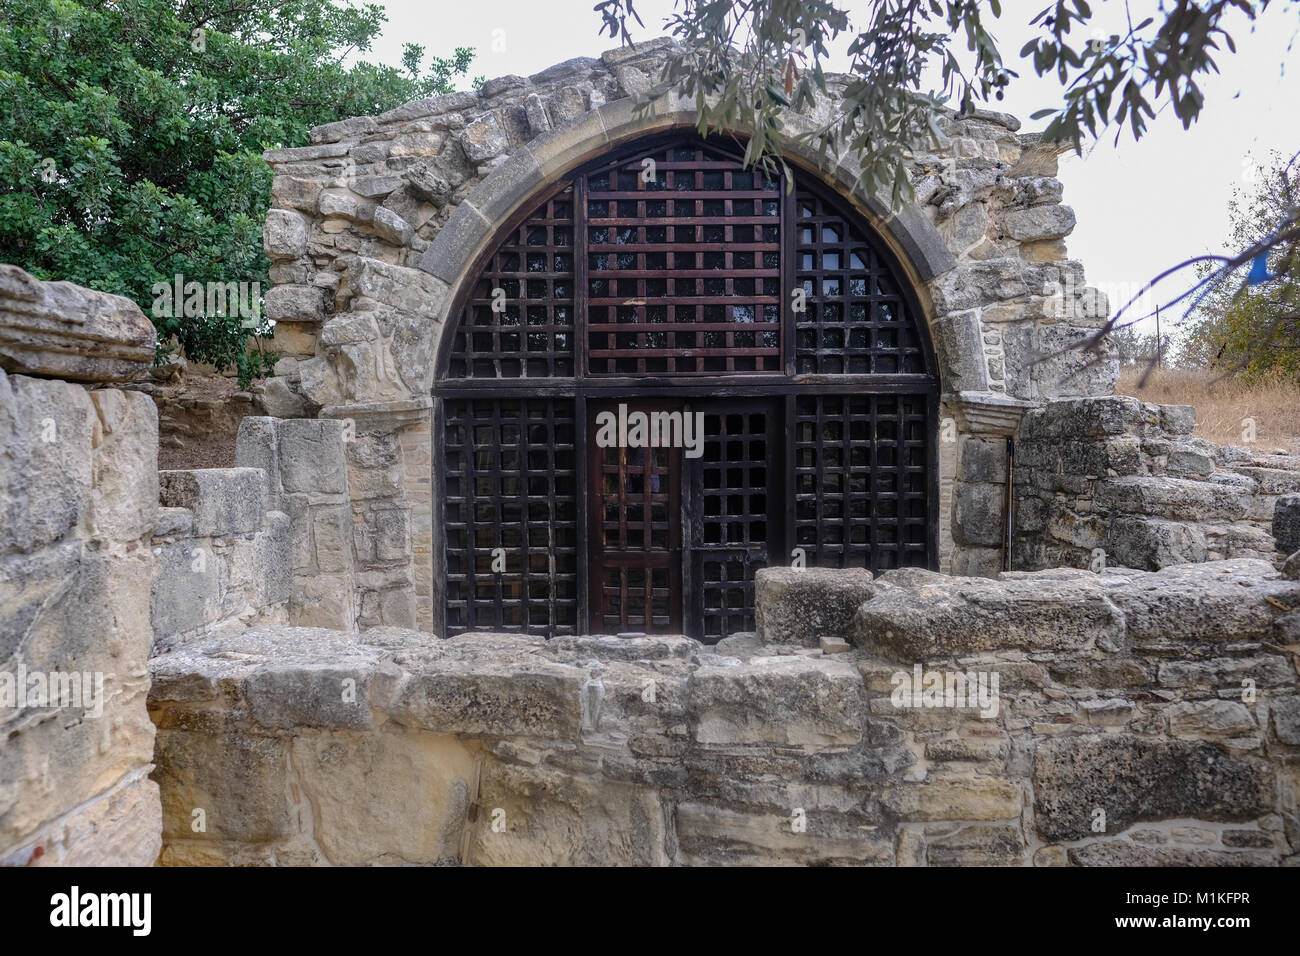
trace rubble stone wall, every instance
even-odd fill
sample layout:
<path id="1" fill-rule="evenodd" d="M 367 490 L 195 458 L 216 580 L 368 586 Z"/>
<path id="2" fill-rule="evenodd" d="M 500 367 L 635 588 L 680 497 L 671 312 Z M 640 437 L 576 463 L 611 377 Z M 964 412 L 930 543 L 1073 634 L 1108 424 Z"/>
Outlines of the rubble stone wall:
<path id="1" fill-rule="evenodd" d="M 245 627 L 255 623 L 287 624 L 292 578 L 290 558 L 290 518 L 279 510 L 268 510 L 267 480 L 262 470 L 253 468 L 162 471 L 160 475 L 160 508 L 152 542 L 158 565 L 151 596 L 151 611 L 156 653 L 216 630 Z"/>
<path id="2" fill-rule="evenodd" d="M 1197 414 L 1192 406 L 1155 406 L 1130 397 L 1114 397 L 1054 401 L 1027 413 L 1019 428 L 1014 473 L 1016 492 L 1014 566 L 1020 568 L 1121 566 L 1149 570 L 1182 563 L 1243 557 L 1279 562 L 1288 555 L 1277 551 L 1271 531 L 1274 512 L 1281 496 L 1300 491 L 1300 457 L 1215 444 L 1192 436 Z M 1005 478 L 1005 468 L 994 477 Z"/>
<path id="3" fill-rule="evenodd" d="M 158 727 L 157 780 L 164 796 L 164 864 L 489 864 L 1286 865 L 1300 863 L 1300 584 L 1261 560 L 1237 560 L 1142 572 L 1047 571 L 986 580 L 904 569 L 875 579 L 845 572 L 779 569 L 759 572 L 759 634 L 732 636 L 714 648 L 676 637 L 537 639 L 480 633 L 434 643 L 411 631 L 379 627 L 356 636 L 322 629 L 254 628 L 237 637 L 211 637 L 154 660 L 150 708 Z M 996 694 L 972 700 L 925 689 L 928 673 L 955 674 Z"/>

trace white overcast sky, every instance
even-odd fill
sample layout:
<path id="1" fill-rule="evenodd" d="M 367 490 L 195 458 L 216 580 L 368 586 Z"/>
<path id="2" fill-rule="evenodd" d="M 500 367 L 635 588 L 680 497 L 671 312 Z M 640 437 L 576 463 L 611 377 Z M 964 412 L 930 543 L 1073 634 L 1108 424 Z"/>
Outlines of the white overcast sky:
<path id="1" fill-rule="evenodd" d="M 1188 256 L 1225 251 L 1228 200 L 1246 178 L 1251 156 L 1264 157 L 1273 149 L 1291 157 L 1300 147 L 1300 2 L 1280 0 L 1252 26 L 1241 16 L 1231 20 L 1238 53 L 1223 51 L 1217 59 L 1222 73 L 1203 82 L 1207 103 L 1201 119 L 1186 132 L 1171 111 L 1158 115 L 1141 141 L 1135 144 L 1126 134 L 1114 148 L 1114 130 L 1083 157 L 1066 157 L 1061 168 L 1066 202 L 1075 208 L 1080 222 L 1068 241 L 1071 256 L 1084 262 L 1089 282 L 1109 291 L 1114 309 L 1117 291 L 1146 280 Z M 403 42 L 422 42 L 430 52 L 445 55 L 459 45 L 477 49 L 472 75 L 530 74 L 575 56 L 593 56 L 617 44 L 598 32 L 600 23 L 591 0 L 378 0 L 390 17 L 383 34 L 367 58 L 396 66 Z M 1025 131 L 1042 127 L 1027 119 L 1033 111 L 1060 102 L 1060 88 L 1052 77 L 1037 78 L 1030 63 L 1018 61 L 1019 50 L 1034 33 L 1028 22 L 1046 5 L 1045 0 L 1004 0 L 1002 18 L 991 25 L 1009 67 L 1022 75 L 1001 104 L 990 105 L 1021 117 Z M 662 24 L 674 0 L 637 0 L 645 28 L 632 27 L 637 40 L 666 34 Z M 1093 0 L 1101 28 L 1120 32 L 1127 5 L 1117 0 Z M 1158 0 L 1130 0 L 1134 22 L 1157 10 Z M 870 6 L 862 0 L 845 0 L 840 6 L 864 16 Z M 829 65 L 834 69 L 847 69 L 844 40 Z"/>

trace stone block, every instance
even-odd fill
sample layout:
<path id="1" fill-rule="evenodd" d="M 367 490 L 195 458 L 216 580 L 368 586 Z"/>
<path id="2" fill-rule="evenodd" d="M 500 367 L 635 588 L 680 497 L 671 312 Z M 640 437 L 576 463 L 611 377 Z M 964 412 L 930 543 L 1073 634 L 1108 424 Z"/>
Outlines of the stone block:
<path id="1" fill-rule="evenodd" d="M 865 689 L 859 671 L 851 663 L 824 658 L 789 656 L 774 658 L 756 658 L 739 666 L 705 666 L 696 671 L 689 686 L 688 719 L 693 737 L 699 743 L 720 746 L 764 744 L 795 747 L 847 746 L 861 742 L 861 726 L 867 711 Z"/>
<path id="2" fill-rule="evenodd" d="M 1285 494 L 1278 498 L 1274 507 L 1271 530 L 1278 550 L 1284 554 L 1291 555 L 1300 550 L 1300 494 Z"/>
<path id="3" fill-rule="evenodd" d="M 757 570 L 755 577 L 755 619 L 758 632 L 763 641 L 796 643 L 811 647 L 817 646 L 822 635 L 846 634 L 857 608 L 872 595 L 872 575 L 864 569 L 787 568 L 775 567 Z"/>
<path id="4" fill-rule="evenodd" d="M 162 729 L 158 730 L 153 777 L 161 789 L 164 840 L 236 841 L 246 843 L 263 843 L 294 834 L 303 808 L 293 806 L 288 782 L 290 778 L 289 739 L 256 735 L 233 729 L 204 732 Z M 204 810 L 205 832 L 195 831 L 195 810 Z"/>
<path id="5" fill-rule="evenodd" d="M 77 526 L 91 505 L 93 465 L 92 447 L 99 420 L 86 390 L 74 384 L 7 375 L 0 369 L 0 496 L 0 554 L 35 551 L 61 539 Z"/>
<path id="6" fill-rule="evenodd" d="M 93 490 L 90 527 L 94 535 L 111 541 L 128 542 L 149 536 L 152 532 L 159 501 L 157 458 L 158 412 L 154 402 L 146 393 L 111 390 L 96 390 L 89 393 L 98 416 L 97 438 L 93 466 Z"/>
<path id="7" fill-rule="evenodd" d="M 415 674 L 407 681 L 392 708 L 392 718 L 404 724 L 437 733 L 538 736 L 575 740 L 581 723 L 581 688 L 588 676 L 581 668 L 502 655 L 500 659 L 445 660 L 436 673 Z"/>
<path id="8" fill-rule="evenodd" d="M 0 371 L 95 383 L 124 382 L 146 378 L 152 366 L 156 342 L 156 329 L 135 302 L 124 297 L 81 287 L 68 282 L 41 282 L 16 265 L 0 264 Z"/>
<path id="9" fill-rule="evenodd" d="M 1215 744 L 1193 741 L 1156 739 L 1124 734 L 1060 736 L 1039 742 L 1035 753 L 1033 778 L 1036 824 L 1044 839 L 1054 841 L 1083 839 L 1093 835 L 1091 825 L 1096 807 L 1105 812 L 1106 833 L 1118 833 L 1138 822 L 1182 817 L 1210 821 L 1239 821 L 1252 819 L 1269 812 L 1274 800 L 1275 773 L 1261 761 L 1230 756 Z"/>
<path id="10" fill-rule="evenodd" d="M 932 839 L 928 842 L 927 861 L 930 866 L 1017 866 L 1023 864 L 1026 845 L 1019 826 L 1003 825 L 976 825 L 964 827 L 953 834 Z"/>
<path id="11" fill-rule="evenodd" d="M 997 547 L 1002 544 L 1005 533 L 1005 487 L 1000 485 L 962 481 L 957 483 L 953 498 L 953 522 L 952 531 L 954 542 L 958 544 L 979 547 Z"/>
<path id="12" fill-rule="evenodd" d="M 898 786 L 887 789 L 881 795 L 882 806 L 891 814 L 910 821 L 971 820 L 986 821 L 1018 819 L 1022 811 L 1023 799 L 1021 786 L 1009 780 L 995 778 L 933 777 L 923 784 Z"/>
<path id="13" fill-rule="evenodd" d="M 292 759 L 303 791 L 311 800 L 314 814 L 312 836 L 332 865 L 346 866 L 437 864 L 460 861 L 463 828 L 470 813 L 470 792 L 475 779 L 475 761 L 469 747 L 452 736 L 383 732 L 370 734 L 298 735 L 292 742 Z"/>
<path id="14" fill-rule="evenodd" d="M 1237 520 L 1246 516 L 1248 508 L 1248 495 L 1234 488 L 1213 483 L 1180 478 L 1149 476 L 1127 476 L 1099 481 L 1095 493 L 1096 506 L 1103 510 L 1192 522 L 1216 519 Z"/>
<path id="15" fill-rule="evenodd" d="M 886 572 L 876 583 L 876 594 L 861 607 L 853 623 L 852 640 L 860 647 L 885 653 L 904 662 L 925 662 L 941 656 L 991 650 L 1077 650 L 1102 642 L 1122 642 L 1125 619 L 1098 584 L 1086 579 L 1060 579 L 1047 572 L 1009 580 L 952 577 L 916 569 Z"/>
<path id="16" fill-rule="evenodd" d="M 218 536 L 250 533 L 260 529 L 267 506 L 266 476 L 259 468 L 226 468 L 215 469 L 159 471 L 160 501 L 163 506 L 187 508 L 193 513 L 195 534 L 199 536 Z"/>
<path id="17" fill-rule="evenodd" d="M 284 493 L 342 494 L 347 491 L 345 452 L 348 430 L 344 422 L 339 420 L 293 419 L 281 421 L 278 426 L 280 478 Z"/>
<path id="18" fill-rule="evenodd" d="M 219 618 L 223 591 L 221 582 L 225 570 L 223 558 L 212 551 L 210 540 L 185 539 L 155 548 L 158 571 L 153 583 L 150 605 L 154 637 L 157 642 L 195 630 Z"/>
<path id="19" fill-rule="evenodd" d="M 1109 587 L 1106 595 L 1122 613 L 1130 641 L 1142 644 L 1150 642 L 1216 642 L 1267 639 L 1278 611 L 1269 601 L 1292 602 L 1300 595 L 1295 584 L 1278 578 L 1272 566 L 1260 560 L 1236 560 L 1177 565 Z"/>
<path id="20" fill-rule="evenodd" d="M 1171 521 L 1158 518 L 1122 515 L 1111 518 L 1105 548 L 1108 564 L 1151 571 L 1178 564 L 1203 562 L 1207 559 L 1208 551 L 1205 533 L 1194 523 Z"/>
<path id="21" fill-rule="evenodd" d="M 264 301 L 265 314 L 267 318 L 276 322 L 303 323 L 317 323 L 323 321 L 325 314 L 325 302 L 322 290 L 316 286 L 296 285 L 276 285 L 265 294 Z"/>
<path id="22" fill-rule="evenodd" d="M 292 210 L 274 208 L 267 211 L 263 237 L 263 247 L 268 257 L 274 260 L 293 260 L 305 255 L 308 247 L 309 229 L 309 220 L 300 213 Z"/>

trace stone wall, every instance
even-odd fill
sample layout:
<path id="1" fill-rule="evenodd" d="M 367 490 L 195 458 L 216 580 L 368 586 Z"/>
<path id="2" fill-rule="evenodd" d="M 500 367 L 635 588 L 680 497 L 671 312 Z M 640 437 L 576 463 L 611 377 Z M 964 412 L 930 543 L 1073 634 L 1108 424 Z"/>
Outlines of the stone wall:
<path id="1" fill-rule="evenodd" d="M 282 406 L 322 418 L 353 419 L 363 440 L 354 447 L 349 482 L 355 513 L 363 525 L 403 552 L 354 555 L 361 576 L 356 601 L 364 620 L 429 628 L 437 599 L 428 556 L 432 541 L 430 433 L 434 358 L 453 295 L 509 214 L 581 163 L 638 137 L 695 124 L 693 103 L 671 96 L 640 117 L 633 105 L 662 67 L 671 42 L 664 40 L 565 62 L 533 76 L 490 79 L 480 90 L 415 101 L 378 116 L 357 117 L 311 130 L 312 146 L 267 152 L 275 176 L 264 246 L 273 262 L 265 312 L 276 322 L 275 347 L 285 356 L 265 389 Z M 937 150 L 915 154 L 910 166 L 917 202 L 894 214 L 879 197 L 854 193 L 858 172 L 850 159 L 838 164 L 795 150 L 790 159 L 848 196 L 902 261 L 917 290 L 938 353 L 944 397 L 941 414 L 958 435 L 988 439 L 995 448 L 1030 404 L 1054 397 L 1110 394 L 1118 369 L 1107 345 L 1097 354 L 1078 351 L 1109 313 L 1104 297 L 1086 286 L 1081 264 L 1068 258 L 1064 241 L 1076 222 L 1056 175 L 1058 153 L 1008 115 L 982 112 L 942 122 L 945 139 Z M 940 443 L 941 501 L 954 512 L 940 518 L 942 566 L 964 573 L 996 570 L 1001 539 L 961 528 L 985 502 L 987 488 L 962 491 L 970 476 L 994 466 L 980 441 Z M 811 127 L 811 119 L 789 117 L 791 132 Z"/>
<path id="2" fill-rule="evenodd" d="M 40 283 L 14 267 L 0 266 L 0 865 L 152 865 L 160 850 L 159 788 L 147 777 L 153 762 L 154 726 L 147 715 L 150 586 L 156 563 L 150 547 L 158 501 L 156 410 L 151 399 L 138 393 L 16 374 L 15 370 L 102 383 L 115 382 L 147 367 L 153 353 L 153 327 L 130 301 L 62 283 Z"/>
<path id="3" fill-rule="evenodd" d="M 268 508 L 288 516 L 289 543 L 281 568 L 287 579 L 286 590 L 290 596 L 289 622 L 296 625 L 352 629 L 358 624 L 359 592 L 354 554 L 365 553 L 365 545 L 355 539 L 368 533 L 364 523 L 355 519 L 349 496 L 347 450 L 355 435 L 352 422 L 256 417 L 242 421 L 236 443 L 236 464 L 264 474 Z"/>
<path id="4" fill-rule="evenodd" d="M 287 624 L 292 580 L 290 519 L 282 510 L 268 510 L 267 478 L 261 470 L 254 468 L 161 471 L 160 476 L 160 507 L 152 544 L 159 568 L 152 587 L 151 613 L 156 653 L 215 631 L 244 628 L 257 623 Z"/>
<path id="5" fill-rule="evenodd" d="M 210 638 L 154 660 L 150 708 L 159 728 L 156 778 L 164 796 L 165 864 L 471 863 L 475 864 L 1294 865 L 1300 848 L 1300 584 L 1261 561 L 1239 560 L 1144 572 L 1051 571 L 985 580 L 906 570 L 881 576 L 781 569 L 759 572 L 760 634 L 735 636 L 712 649 L 683 638 L 596 639 L 476 634 L 433 643 L 411 631 L 380 627 L 355 636 L 321 629 L 257 628 L 236 637 Z M 975 707 L 926 706 L 933 693 L 901 694 L 917 670 L 964 674 L 998 693 Z"/>
<path id="6" fill-rule="evenodd" d="M 1219 445 L 1194 437 L 1195 409 L 1190 406 L 1160 406 L 1120 396 L 1106 398 L 1056 401 L 1028 413 L 1021 424 L 1016 450 L 1016 525 L 1015 566 L 1019 568 L 1125 566 L 1149 571 L 1175 564 L 1240 557 L 1259 558 L 1278 562 L 1287 555 L 1276 552 L 1270 528 L 1276 504 L 1281 495 L 1300 490 L 1300 458 Z M 1005 468 L 993 477 L 1005 477 Z"/>

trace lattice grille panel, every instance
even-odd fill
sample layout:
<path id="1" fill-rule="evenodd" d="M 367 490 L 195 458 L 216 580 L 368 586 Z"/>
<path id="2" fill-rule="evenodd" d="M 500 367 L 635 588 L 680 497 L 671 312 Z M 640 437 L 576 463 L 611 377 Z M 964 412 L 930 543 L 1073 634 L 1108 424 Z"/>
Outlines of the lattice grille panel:
<path id="1" fill-rule="evenodd" d="M 807 310 L 796 314 L 795 344 L 797 373 L 842 373 L 864 374 L 927 373 L 926 358 L 911 309 L 907 306 L 898 283 L 865 235 L 816 193 L 802 189 L 797 191 L 795 286 L 804 290 Z"/>
<path id="2" fill-rule="evenodd" d="M 928 525 L 931 518 L 927 485 L 928 407 L 926 396 L 859 395 L 855 396 L 800 396 L 796 401 L 794 489 L 795 545 L 806 549 L 809 565 L 828 567 L 865 567 L 875 572 L 903 566 L 927 566 Z"/>
<path id="3" fill-rule="evenodd" d="M 548 201 L 514 231 L 513 235 L 497 249 L 476 283 L 466 306 L 455 338 L 449 372 L 450 378 L 489 378 L 508 379 L 574 376 L 574 300 L 573 191 L 571 186 Z"/>
<path id="4" fill-rule="evenodd" d="M 683 143 L 637 156 L 588 175 L 586 182 L 587 347 L 589 373 L 681 375 L 780 371 L 781 365 L 781 193 L 779 184 L 697 144 Z"/>
<path id="5" fill-rule="evenodd" d="M 578 633 L 578 564 L 577 497 L 574 406 L 572 400 L 529 398 L 513 400 L 446 401 L 444 408 L 446 579 L 447 632 L 452 634 L 480 628 L 554 635 Z M 495 548 L 504 550 L 505 571 L 494 571 Z"/>
<path id="6" fill-rule="evenodd" d="M 753 630 L 753 572 L 767 564 L 769 521 L 769 478 L 774 477 L 768 410 L 736 410 L 704 415 L 705 441 L 701 467 L 701 513 L 698 547 L 703 551 L 699 567 L 704 640 L 717 640 L 736 632 Z"/>

